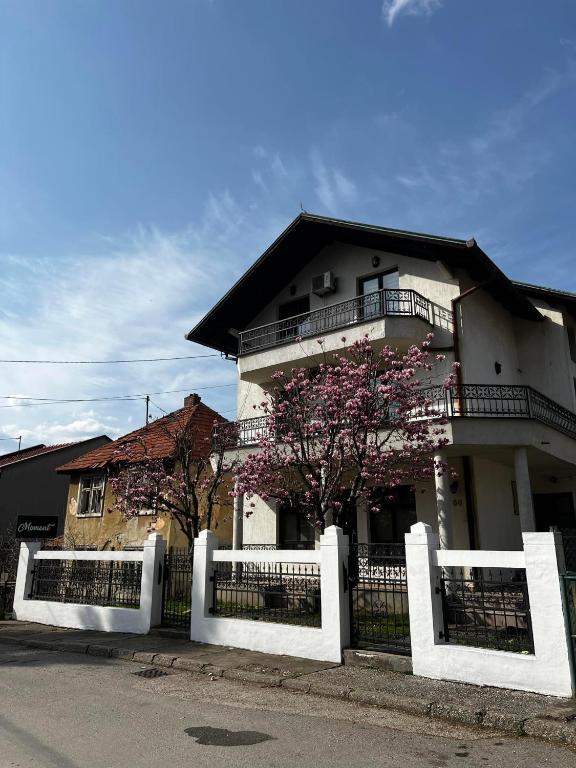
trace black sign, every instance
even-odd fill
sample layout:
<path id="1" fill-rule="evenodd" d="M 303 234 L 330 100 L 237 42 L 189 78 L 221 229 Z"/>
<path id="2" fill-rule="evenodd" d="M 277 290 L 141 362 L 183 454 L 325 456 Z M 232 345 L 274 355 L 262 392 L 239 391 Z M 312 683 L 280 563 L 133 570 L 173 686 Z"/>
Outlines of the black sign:
<path id="1" fill-rule="evenodd" d="M 19 515 L 17 519 L 16 534 L 16 539 L 31 540 L 46 539 L 55 537 L 57 532 L 58 524 L 58 516 L 47 516 Z"/>

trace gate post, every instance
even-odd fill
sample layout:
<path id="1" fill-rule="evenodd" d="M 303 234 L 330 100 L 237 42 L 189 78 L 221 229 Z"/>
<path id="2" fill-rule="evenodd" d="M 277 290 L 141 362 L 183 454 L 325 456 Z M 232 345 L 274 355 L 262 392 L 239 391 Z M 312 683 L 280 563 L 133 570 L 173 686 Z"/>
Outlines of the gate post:
<path id="1" fill-rule="evenodd" d="M 321 619 L 322 631 L 334 641 L 334 658 L 341 657 L 342 649 L 350 645 L 350 603 L 347 591 L 349 587 L 347 580 L 348 555 L 349 551 L 348 536 L 343 534 L 342 528 L 330 525 L 320 537 L 321 565 L 320 575 L 321 591 Z"/>
<path id="2" fill-rule="evenodd" d="M 444 621 L 440 587 L 439 570 L 433 566 L 432 552 L 439 549 L 439 536 L 432 531 L 431 525 L 420 522 L 411 526 L 410 533 L 405 534 L 406 567 L 411 645 L 412 651 L 413 673 L 417 675 L 427 670 L 426 658 L 430 645 L 444 642 Z"/>
<path id="3" fill-rule="evenodd" d="M 162 573 L 166 542 L 161 533 L 151 533 L 143 545 L 143 553 L 141 587 L 140 607 L 144 624 L 143 630 L 146 634 L 152 627 L 161 624 L 163 582 Z"/>
<path id="4" fill-rule="evenodd" d="M 22 541 L 20 547 L 18 566 L 13 603 L 13 614 L 17 620 L 23 606 L 23 601 L 28 599 L 31 591 L 34 562 L 34 556 L 39 550 L 41 546 L 40 542 L 32 542 Z"/>
<path id="5" fill-rule="evenodd" d="M 212 551 L 218 548 L 218 540 L 216 535 L 208 530 L 203 530 L 194 541 L 194 551 L 192 585 L 190 637 L 193 641 L 199 639 L 196 635 L 197 628 L 201 635 L 202 629 L 202 620 L 209 615 L 212 602 L 212 591 L 213 585 L 211 581 L 214 568 L 212 558 Z"/>

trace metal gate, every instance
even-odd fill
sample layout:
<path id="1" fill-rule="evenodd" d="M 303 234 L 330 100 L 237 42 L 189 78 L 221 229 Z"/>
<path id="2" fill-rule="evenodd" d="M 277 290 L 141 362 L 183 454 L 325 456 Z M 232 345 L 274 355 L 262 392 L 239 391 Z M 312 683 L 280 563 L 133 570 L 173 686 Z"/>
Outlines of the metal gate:
<path id="1" fill-rule="evenodd" d="M 562 576 L 565 609 L 565 613 L 567 624 L 567 634 L 571 640 L 572 667 L 572 671 L 574 683 L 576 684 L 576 574 L 573 573 Z"/>
<path id="2" fill-rule="evenodd" d="M 189 629 L 190 625 L 191 607 L 192 572 L 192 561 L 190 552 L 187 548 L 179 549 L 171 549 L 165 554 L 164 561 L 163 588 L 162 626 L 179 627 Z"/>
<path id="3" fill-rule="evenodd" d="M 351 634 L 352 644 L 357 647 L 376 649 L 406 655 L 410 655 L 410 634 L 406 569 L 405 545 L 401 543 L 377 543 L 373 544 L 353 544 L 350 549 L 349 566 Z"/>

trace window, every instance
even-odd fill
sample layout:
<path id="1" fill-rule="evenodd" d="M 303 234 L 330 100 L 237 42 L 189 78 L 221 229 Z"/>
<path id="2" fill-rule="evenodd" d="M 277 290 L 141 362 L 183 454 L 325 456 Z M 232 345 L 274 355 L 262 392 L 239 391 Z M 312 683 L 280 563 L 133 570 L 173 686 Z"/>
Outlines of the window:
<path id="1" fill-rule="evenodd" d="M 79 499 L 77 516 L 101 516 L 104 496 L 104 488 L 105 480 L 104 475 L 83 476 L 80 481 Z"/>
<path id="2" fill-rule="evenodd" d="M 361 303 L 361 315 L 362 319 L 367 319 L 381 316 L 387 313 L 393 313 L 398 311 L 392 298 L 384 295 L 381 291 L 386 290 L 399 290 L 399 274 L 398 270 L 392 270 L 387 272 L 361 279 L 359 282 L 359 293 L 361 297 L 364 297 Z"/>
<path id="3" fill-rule="evenodd" d="M 286 504 L 281 504 L 279 510 L 279 545 L 281 549 L 313 549 L 315 545 L 315 528 L 308 520 L 304 511 Z"/>

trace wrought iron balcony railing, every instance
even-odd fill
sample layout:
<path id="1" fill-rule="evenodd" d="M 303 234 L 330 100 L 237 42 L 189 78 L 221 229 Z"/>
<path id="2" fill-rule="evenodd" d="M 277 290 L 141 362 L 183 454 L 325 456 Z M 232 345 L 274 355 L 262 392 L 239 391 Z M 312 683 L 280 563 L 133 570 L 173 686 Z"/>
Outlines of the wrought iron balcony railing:
<path id="1" fill-rule="evenodd" d="M 433 307 L 431 302 L 412 289 L 382 289 L 382 290 L 268 324 L 241 332 L 239 342 L 239 354 L 241 355 L 292 342 L 299 338 L 307 338 L 349 326 L 388 316 L 404 316 L 419 317 L 431 325 L 433 321 Z"/>
<path id="2" fill-rule="evenodd" d="M 447 389 L 443 386 L 427 387 L 423 391 L 427 401 L 427 410 L 449 419 L 466 417 L 483 418 L 508 418 L 531 419 L 547 425 L 576 440 L 576 414 L 557 403 L 531 387 L 522 385 L 488 385 L 466 384 L 456 385 Z M 269 437 L 266 417 L 258 417 L 227 424 L 217 425 L 213 434 L 213 445 L 224 439 L 231 450 L 237 448 L 258 445 L 263 437 Z M 422 409 L 421 413 L 415 411 L 412 418 L 429 418 Z"/>

